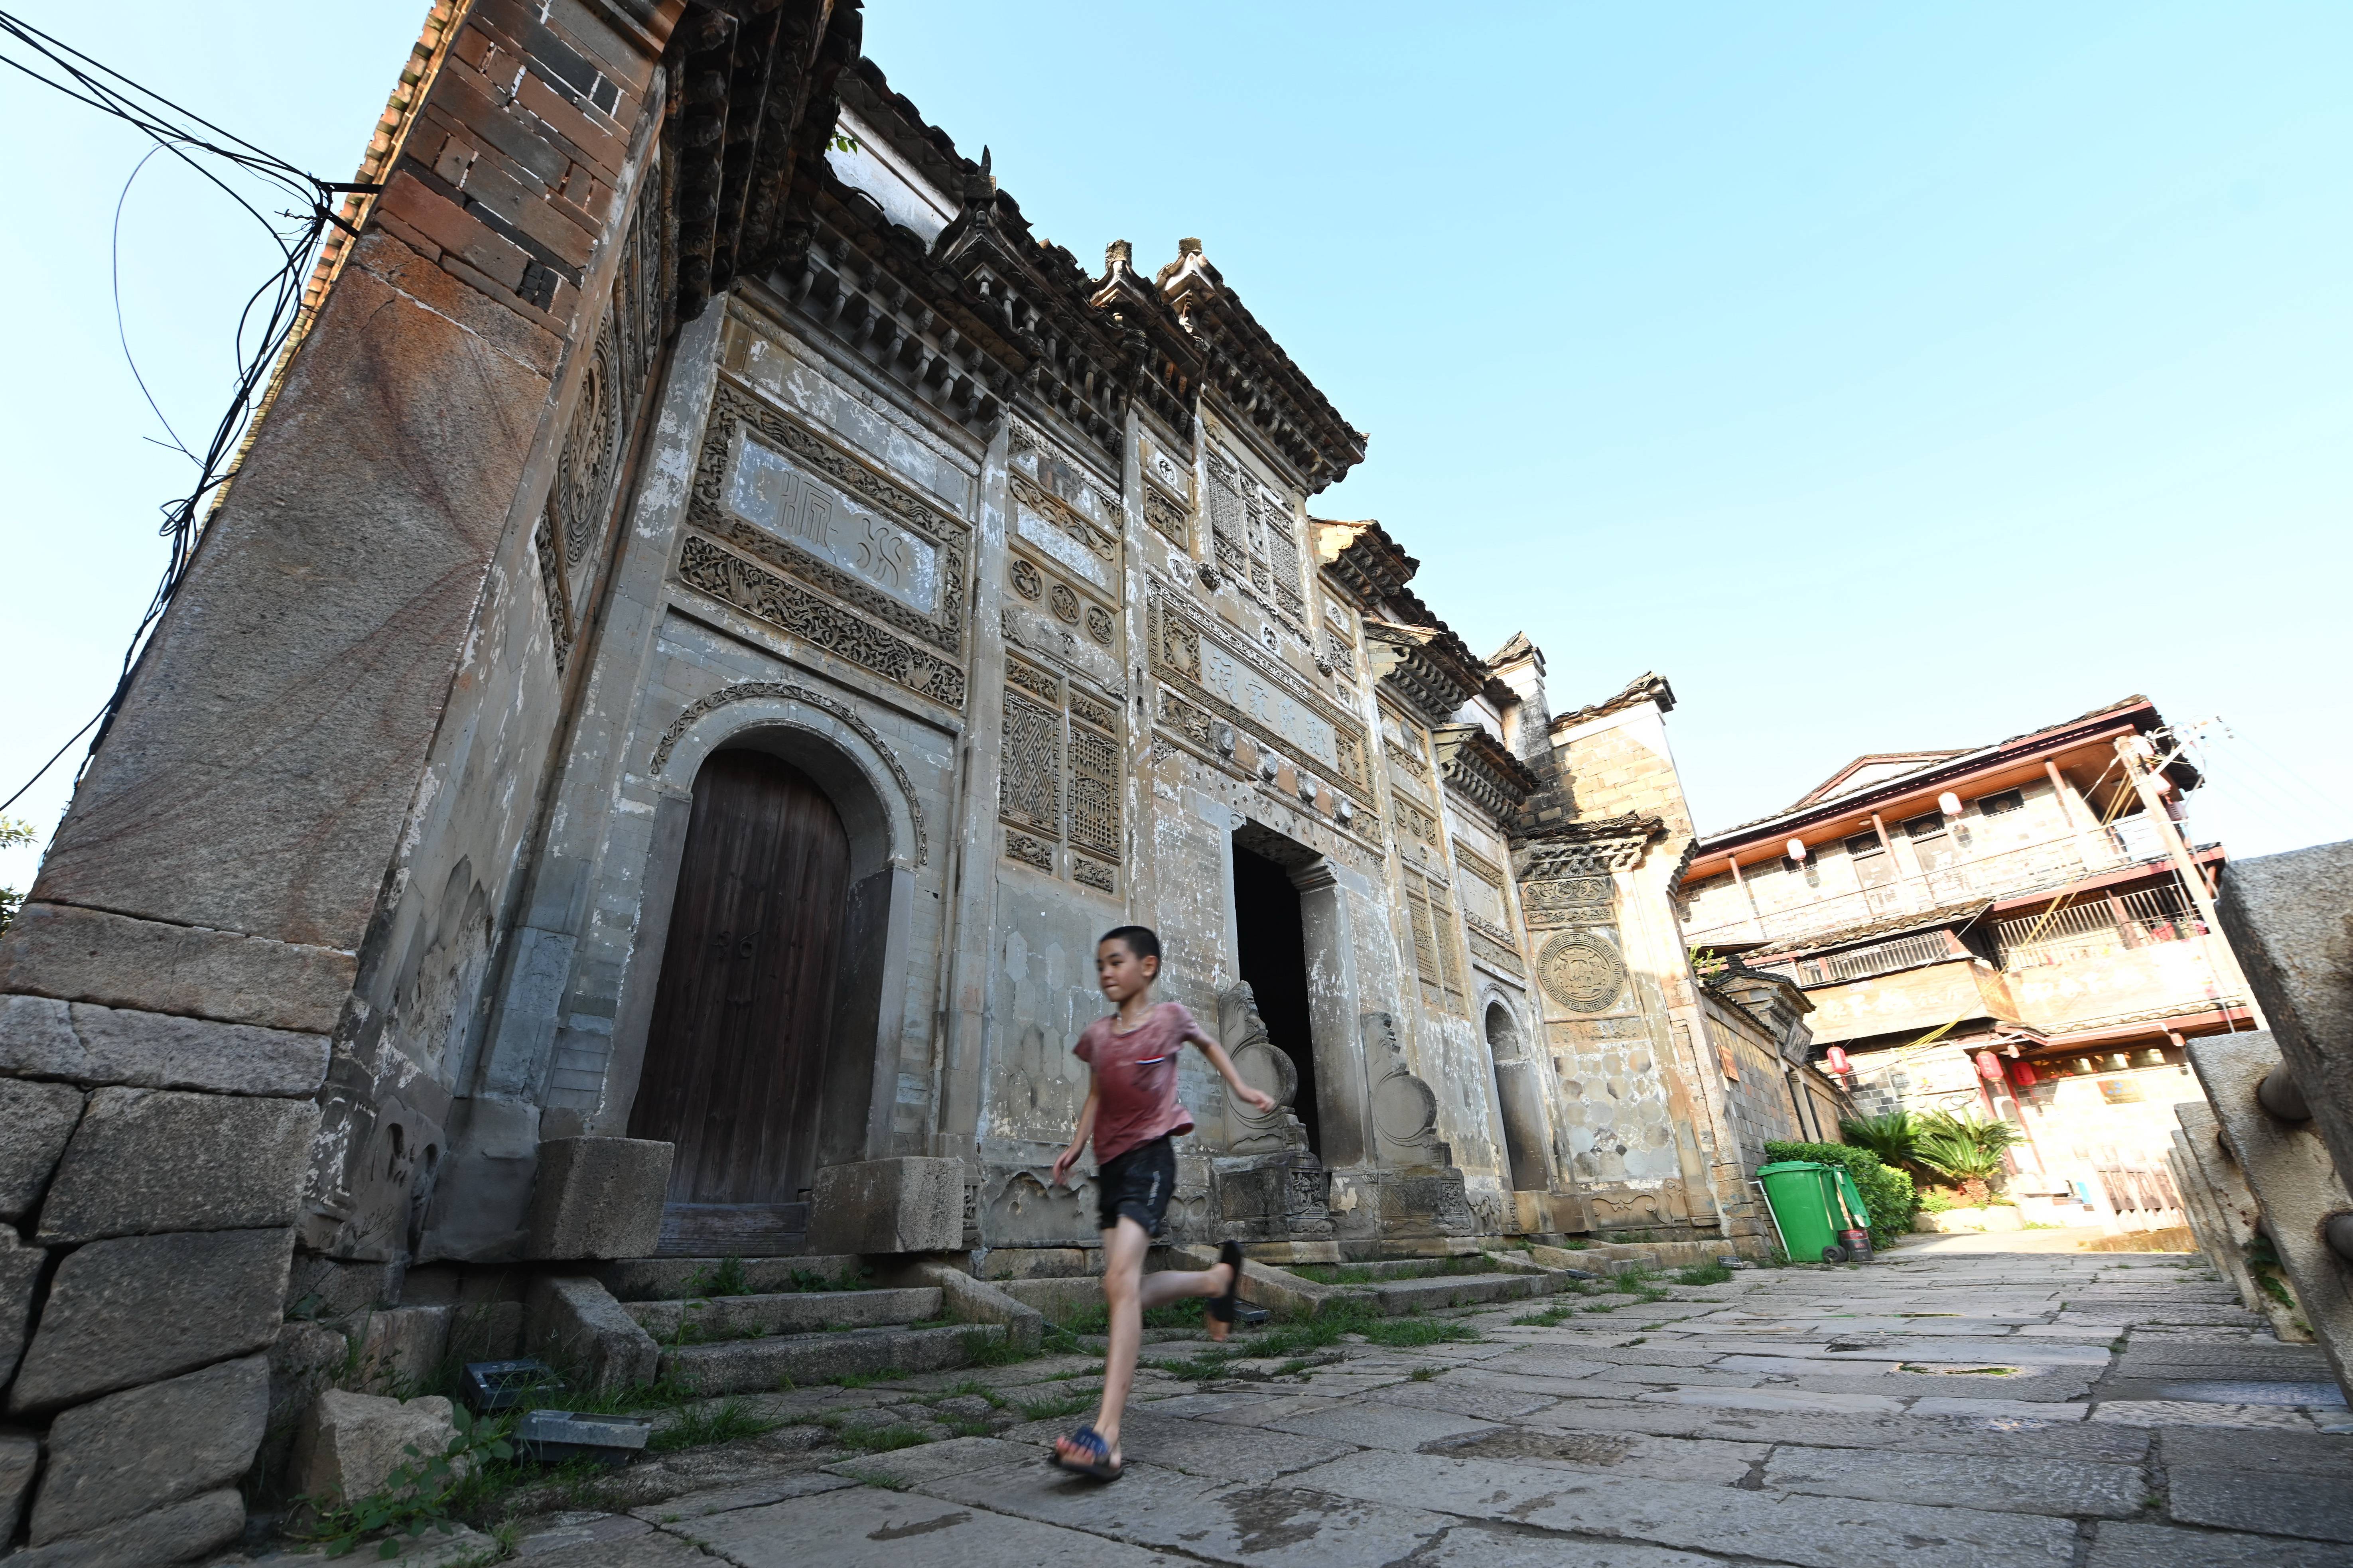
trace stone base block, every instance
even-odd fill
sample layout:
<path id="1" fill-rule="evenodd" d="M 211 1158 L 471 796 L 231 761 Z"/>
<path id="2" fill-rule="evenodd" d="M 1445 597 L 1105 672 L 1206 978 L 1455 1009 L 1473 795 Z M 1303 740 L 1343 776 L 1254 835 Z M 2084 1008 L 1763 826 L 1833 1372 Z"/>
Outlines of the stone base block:
<path id="1" fill-rule="evenodd" d="M 83 1085 L 189 1089 L 233 1094 L 306 1098 L 324 1082 L 330 1044 L 326 1035 L 26 995 L 0 996 L 0 1070 L 30 1078 L 62 1079 Z"/>
<path id="2" fill-rule="evenodd" d="M 178 1231 L 227 1231 L 291 1226 L 296 1216 L 299 1190 L 321 1116 L 312 1101 L 108 1087 L 93 1093 L 63 1157 L 41 1212 L 38 1239 L 54 1244 Z"/>
<path id="3" fill-rule="evenodd" d="M 2283 1059 L 2268 1032 L 2241 1032 L 2190 1041 L 2189 1058 L 2229 1146 L 2260 1207 L 2263 1228 L 2286 1271 L 2306 1321 L 2327 1357 L 2340 1387 L 2353 1399 L 2353 1265 L 2336 1256 L 2323 1237 L 2323 1226 L 2353 1204 L 2313 1122 L 2283 1122 L 2256 1100 L 2256 1087 Z"/>
<path id="4" fill-rule="evenodd" d="M 61 1413 L 47 1435 L 48 1461 L 32 1512 L 29 1542 L 34 1547 L 101 1530 L 161 1507 L 232 1483 L 248 1468 L 264 1436 L 269 1380 L 267 1358 L 258 1354 L 101 1398 Z"/>
<path id="5" fill-rule="evenodd" d="M 578 1137 L 550 1140 L 539 1145 L 538 1170 L 528 1215 L 528 1256 L 541 1259 L 597 1259 L 641 1257 L 653 1253 L 659 1240 L 675 1147 L 669 1142 L 618 1138 Z"/>
<path id="6" fill-rule="evenodd" d="M 811 1252 L 879 1254 L 956 1250 L 963 1244 L 964 1165 L 960 1160 L 910 1156 L 828 1167 L 818 1172 L 811 1207 L 808 1244 Z"/>
<path id="7" fill-rule="evenodd" d="M 240 1491 L 230 1486 L 142 1514 L 87 1534 L 62 1539 L 43 1546 L 29 1546 L 6 1558 L 9 1568 L 156 1568 L 199 1559 L 237 1539 L 245 1527 L 246 1513 Z"/>
<path id="8" fill-rule="evenodd" d="M 450 1400 L 430 1395 L 407 1401 L 330 1389 L 315 1399 L 297 1436 L 288 1476 L 289 1491 L 312 1499 L 355 1501 L 383 1491 L 392 1470 L 411 1461 L 409 1446 L 427 1457 L 443 1452 L 455 1434 Z"/>
<path id="9" fill-rule="evenodd" d="M 359 1313 L 332 1325 L 357 1348 L 352 1373 L 344 1382 L 352 1387 L 373 1394 L 400 1395 L 428 1381 L 448 1356 L 456 1309 L 448 1306 L 413 1306 Z"/>
<path id="10" fill-rule="evenodd" d="M 1574 1196 L 1537 1191 L 1515 1191 L 1508 1194 L 1513 1206 L 1512 1234 L 1525 1236 L 1576 1234 L 1588 1228 L 1588 1223 L 1584 1205 Z"/>
<path id="11" fill-rule="evenodd" d="M 84 1094 L 71 1085 L 0 1079 L 0 1220 L 16 1222 L 31 1214 L 44 1194 L 82 1112 Z"/>
<path id="12" fill-rule="evenodd" d="M 525 1301 L 524 1339 L 527 1349 L 548 1359 L 574 1386 L 601 1391 L 654 1381 L 659 1363 L 659 1346 L 596 1279 L 579 1277 L 544 1277 L 536 1282 Z"/>
<path id="13" fill-rule="evenodd" d="M 291 1230 L 241 1230 L 127 1238 L 93 1243 L 68 1255 L 55 1276 L 39 1323 L 10 1394 L 10 1410 L 18 1413 L 52 1409 L 269 1348 L 282 1326 L 284 1292 L 291 1242 Z"/>

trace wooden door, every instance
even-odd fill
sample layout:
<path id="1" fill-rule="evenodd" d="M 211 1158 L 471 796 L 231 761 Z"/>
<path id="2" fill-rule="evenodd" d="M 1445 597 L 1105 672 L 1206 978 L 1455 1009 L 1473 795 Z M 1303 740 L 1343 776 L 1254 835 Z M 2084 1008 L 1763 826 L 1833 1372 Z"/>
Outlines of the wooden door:
<path id="1" fill-rule="evenodd" d="M 799 770 L 764 752 L 723 750 L 710 757 L 699 777 L 629 1135 L 676 1144 L 661 1252 L 691 1255 L 759 1255 L 797 1250 L 807 1222 L 806 1191 L 813 1177 L 849 864 L 848 836 L 830 800 Z"/>

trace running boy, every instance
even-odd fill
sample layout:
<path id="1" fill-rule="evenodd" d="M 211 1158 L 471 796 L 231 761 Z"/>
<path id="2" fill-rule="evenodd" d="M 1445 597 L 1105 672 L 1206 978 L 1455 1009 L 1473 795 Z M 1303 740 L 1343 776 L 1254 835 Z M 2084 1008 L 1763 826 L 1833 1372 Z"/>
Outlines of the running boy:
<path id="1" fill-rule="evenodd" d="M 1157 934 L 1143 926 L 1123 926 L 1105 934 L 1097 946 L 1098 984 L 1117 1012 L 1088 1026 L 1073 1051 L 1091 1067 L 1091 1086 L 1071 1142 L 1054 1163 L 1052 1181 L 1060 1185 L 1092 1137 L 1098 1160 L 1098 1221 L 1103 1232 L 1105 1298 L 1111 1318 L 1101 1406 L 1094 1423 L 1057 1442 L 1054 1461 L 1062 1468 L 1109 1481 L 1122 1473 L 1119 1428 L 1140 1345 L 1143 1310 L 1188 1297 L 1207 1297 L 1210 1336 L 1221 1342 L 1230 1331 L 1243 1258 L 1238 1243 L 1225 1242 L 1219 1263 L 1206 1270 L 1142 1273 L 1151 1237 L 1160 1229 L 1176 1176 L 1172 1136 L 1192 1131 L 1195 1122 L 1176 1100 L 1177 1058 L 1187 1041 L 1199 1047 L 1235 1096 L 1263 1112 L 1274 1106 L 1271 1098 L 1242 1082 L 1219 1041 L 1202 1031 L 1187 1007 L 1176 1003 L 1153 1004 L 1150 994 L 1161 963 Z"/>

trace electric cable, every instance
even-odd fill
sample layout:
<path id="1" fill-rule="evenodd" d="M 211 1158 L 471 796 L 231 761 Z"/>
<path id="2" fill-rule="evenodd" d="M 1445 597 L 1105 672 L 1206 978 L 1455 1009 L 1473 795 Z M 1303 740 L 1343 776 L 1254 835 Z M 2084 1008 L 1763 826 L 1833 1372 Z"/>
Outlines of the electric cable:
<path id="1" fill-rule="evenodd" d="M 236 322 L 237 373 L 229 403 L 200 454 L 188 449 L 157 406 L 130 352 L 122 328 L 119 268 L 113 293 L 119 335 L 135 382 L 178 450 L 197 465 L 196 484 L 186 495 L 164 505 L 159 534 L 169 542 L 162 576 L 129 641 L 116 683 L 100 711 L 0 805 L 0 813 L 19 800 L 91 729 L 90 755 L 103 743 L 160 621 L 187 574 L 202 531 L 199 511 L 227 483 L 258 395 L 303 318 L 304 280 L 329 226 L 357 233 L 327 205 L 332 196 L 377 194 L 381 185 L 322 180 L 251 143 L 5 11 L 0 11 L 0 64 L 94 110 L 127 123 L 157 143 L 140 160 L 117 203 L 115 224 L 117 256 L 122 207 L 132 182 L 157 153 L 168 153 L 239 206 L 269 237 L 281 258 L 279 267 L 244 302 Z M 298 205 L 272 219 L 228 181 L 236 174 L 256 179 Z"/>

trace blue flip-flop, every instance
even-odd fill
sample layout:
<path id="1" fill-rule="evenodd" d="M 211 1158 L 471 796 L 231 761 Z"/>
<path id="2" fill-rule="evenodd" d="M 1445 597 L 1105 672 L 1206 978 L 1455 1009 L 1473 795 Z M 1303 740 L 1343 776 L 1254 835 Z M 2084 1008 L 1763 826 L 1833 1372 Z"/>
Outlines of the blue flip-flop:
<path id="1" fill-rule="evenodd" d="M 1068 1458 L 1057 1448 L 1052 1456 L 1052 1462 L 1060 1468 L 1103 1481 L 1115 1480 L 1122 1475 L 1124 1467 L 1112 1462 L 1110 1447 L 1091 1425 L 1081 1427 L 1071 1435 L 1070 1441 L 1088 1456 L 1082 1459 Z"/>

